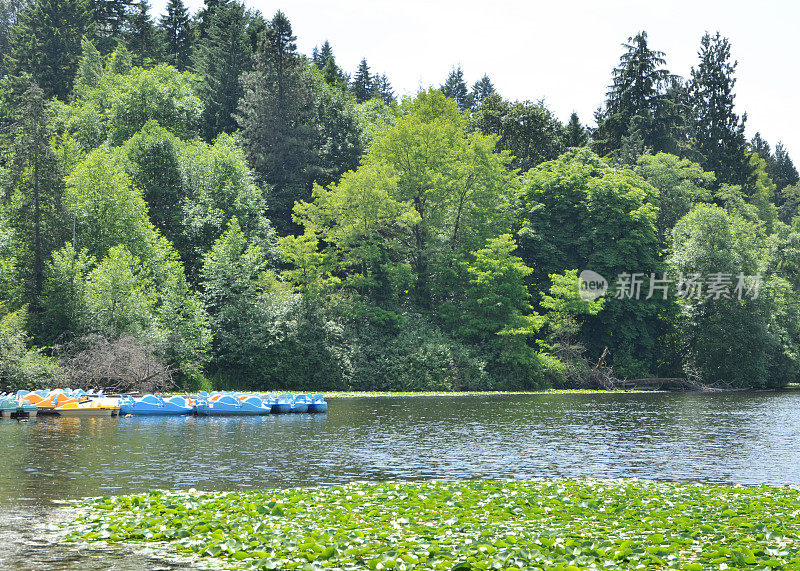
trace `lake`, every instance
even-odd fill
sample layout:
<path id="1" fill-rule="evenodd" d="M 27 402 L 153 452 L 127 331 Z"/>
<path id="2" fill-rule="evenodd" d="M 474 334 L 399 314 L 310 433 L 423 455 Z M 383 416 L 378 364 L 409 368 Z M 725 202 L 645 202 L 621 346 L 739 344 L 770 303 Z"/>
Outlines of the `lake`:
<path id="1" fill-rule="evenodd" d="M 177 566 L 137 551 L 91 548 L 76 554 L 72 548 L 55 545 L 42 527 L 53 523 L 53 500 L 136 492 L 152 488 L 192 488 L 208 490 L 326 485 L 356 480 L 569 477 L 634 477 L 669 480 L 751 484 L 800 484 L 800 392 L 727 393 L 577 394 L 359 398 L 331 399 L 328 415 L 284 415 L 244 418 L 193 417 L 109 419 L 41 418 L 27 422 L 0 421 L 0 568 L 133 569 L 171 568 Z"/>

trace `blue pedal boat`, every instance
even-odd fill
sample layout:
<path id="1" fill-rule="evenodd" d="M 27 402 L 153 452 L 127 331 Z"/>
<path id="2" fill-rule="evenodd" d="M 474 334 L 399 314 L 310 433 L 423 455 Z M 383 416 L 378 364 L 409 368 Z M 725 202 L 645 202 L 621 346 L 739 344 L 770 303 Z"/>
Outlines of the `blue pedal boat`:
<path id="1" fill-rule="evenodd" d="M 203 400 L 198 400 L 195 408 L 198 415 L 209 416 L 223 416 L 264 415 L 271 413 L 271 407 L 265 406 L 265 403 L 259 398 L 254 396 L 248 397 L 243 400 L 230 395 L 225 395 L 215 401 Z"/>
<path id="2" fill-rule="evenodd" d="M 326 413 L 328 410 L 328 404 L 325 400 L 323 396 L 319 394 L 315 394 L 310 397 L 310 401 L 308 405 L 308 413 Z"/>
<path id="3" fill-rule="evenodd" d="M 306 395 L 301 394 L 294 396 L 292 401 L 291 412 L 294 413 L 304 413 L 308 412 L 308 406 L 311 399 Z"/>
<path id="4" fill-rule="evenodd" d="M 274 403 L 271 408 L 271 413 L 282 414 L 292 412 L 292 407 L 293 399 L 292 395 L 284 394 L 279 396 Z"/>
<path id="5" fill-rule="evenodd" d="M 189 415 L 193 413 L 194 407 L 184 398 L 179 396 L 175 396 L 165 401 L 163 398 L 153 395 L 147 395 L 139 399 L 135 399 L 131 397 L 122 397 L 119 401 L 120 410 L 119 415 L 168 415 L 172 416 Z"/>

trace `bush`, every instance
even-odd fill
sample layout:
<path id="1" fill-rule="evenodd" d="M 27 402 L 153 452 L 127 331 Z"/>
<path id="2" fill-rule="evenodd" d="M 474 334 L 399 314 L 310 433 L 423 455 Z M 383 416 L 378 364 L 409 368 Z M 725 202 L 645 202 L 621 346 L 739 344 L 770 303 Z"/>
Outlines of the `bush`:
<path id="1" fill-rule="evenodd" d="M 29 340 L 25 330 L 25 322 L 28 314 L 24 308 L 15 312 L 9 313 L 0 317 L 0 390 L 11 392 L 21 389 L 32 390 L 51 387 L 60 383 L 63 379 L 63 374 L 55 360 L 42 354 L 40 350 L 30 350 L 27 346 Z M 0 315 L 3 311 L 3 305 L 0 301 Z"/>
<path id="2" fill-rule="evenodd" d="M 485 369 L 485 363 L 466 345 L 449 337 L 421 315 L 405 315 L 400 328 L 369 325 L 351 326 L 348 337 L 352 338 L 355 345 L 351 388 L 355 390 L 419 391 L 485 390 L 495 388 Z"/>

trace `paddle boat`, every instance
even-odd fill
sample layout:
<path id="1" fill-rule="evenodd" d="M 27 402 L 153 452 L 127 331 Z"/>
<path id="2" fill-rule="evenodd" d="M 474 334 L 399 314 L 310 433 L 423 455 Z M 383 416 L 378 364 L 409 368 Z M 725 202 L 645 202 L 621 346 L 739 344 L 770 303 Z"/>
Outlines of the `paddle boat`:
<path id="1" fill-rule="evenodd" d="M 264 407 L 269 409 L 271 413 L 276 413 L 277 411 L 272 409 L 277 405 L 278 399 L 272 394 L 268 393 L 268 394 L 257 395 L 262 401 Z"/>
<path id="2" fill-rule="evenodd" d="M 308 404 L 308 413 L 326 413 L 328 409 L 328 404 L 325 400 L 323 396 L 324 395 L 317 394 L 310 396 L 310 401 Z"/>
<path id="3" fill-rule="evenodd" d="M 179 396 L 174 396 L 165 401 L 162 397 L 154 395 L 145 395 L 144 397 L 136 399 L 129 397 L 123 397 L 119 399 L 120 415 L 169 415 L 173 416 L 188 415 L 194 413 L 194 405 L 191 401 Z"/>
<path id="4" fill-rule="evenodd" d="M 293 413 L 304 413 L 308 412 L 308 405 L 311 399 L 306 395 L 301 395 L 296 395 L 292 398 L 291 411 Z"/>
<path id="5" fill-rule="evenodd" d="M 22 397 L 22 401 L 23 405 L 34 406 L 39 414 L 45 414 L 52 413 L 56 406 L 56 403 L 54 399 L 50 397 L 49 391 L 36 391 L 31 393 L 28 393 Z M 44 395 L 40 394 L 43 392 L 45 393 Z"/>
<path id="6" fill-rule="evenodd" d="M 60 416 L 71 417 L 109 417 L 119 412 L 120 406 L 111 406 L 102 404 L 98 401 L 76 402 L 72 400 L 54 408 L 54 412 Z"/>
<path id="7" fill-rule="evenodd" d="M 292 411 L 292 405 L 293 399 L 292 395 L 285 394 L 277 397 L 274 403 L 271 408 L 271 413 L 279 414 L 288 413 Z"/>
<path id="8" fill-rule="evenodd" d="M 231 416 L 254 415 L 264 415 L 271 413 L 271 407 L 266 406 L 263 400 L 255 396 L 248 396 L 243 400 L 232 395 L 221 395 L 216 400 L 206 399 L 198 400 L 195 407 L 197 415 L 208 416 Z"/>
<path id="9" fill-rule="evenodd" d="M 18 406 L 18 403 L 10 398 L 3 398 L 0 402 L 0 415 L 4 418 L 10 418 L 14 414 L 16 414 Z"/>

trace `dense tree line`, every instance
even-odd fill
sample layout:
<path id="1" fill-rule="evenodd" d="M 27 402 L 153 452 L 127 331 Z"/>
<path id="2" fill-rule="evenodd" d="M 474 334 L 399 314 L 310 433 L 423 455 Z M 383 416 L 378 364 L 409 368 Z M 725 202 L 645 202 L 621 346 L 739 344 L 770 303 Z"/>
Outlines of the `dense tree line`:
<path id="1" fill-rule="evenodd" d="M 365 58 L 351 74 L 341 68 L 327 39 L 308 57 L 298 52 L 290 21 L 279 11 L 269 19 L 236 0 L 209 0 L 192 16 L 181 0 L 171 0 L 157 22 L 146 0 L 0 0 L 0 387 L 68 382 L 76 355 L 88 363 L 94 347 L 106 356 L 120 339 L 184 384 L 319 389 L 530 389 L 551 386 L 602 386 L 610 377 L 691 377 L 719 386 L 768 387 L 796 381 L 800 370 L 800 178 L 783 144 L 743 136 L 747 117 L 734 109 L 735 69 L 730 42 L 718 33 L 701 38 L 697 63 L 686 80 L 669 72 L 665 54 L 650 47 L 644 31 L 625 42 L 606 97 L 589 127 L 575 113 L 564 124 L 541 102 L 505 100 L 486 74 L 469 87 L 458 65 L 441 84 L 398 102 L 387 74 L 373 72 Z M 610 288 L 604 297 L 585 296 L 577 275 L 586 269 L 605 277 Z"/>

